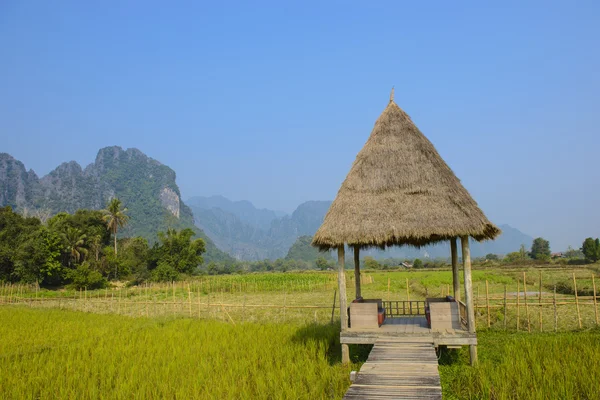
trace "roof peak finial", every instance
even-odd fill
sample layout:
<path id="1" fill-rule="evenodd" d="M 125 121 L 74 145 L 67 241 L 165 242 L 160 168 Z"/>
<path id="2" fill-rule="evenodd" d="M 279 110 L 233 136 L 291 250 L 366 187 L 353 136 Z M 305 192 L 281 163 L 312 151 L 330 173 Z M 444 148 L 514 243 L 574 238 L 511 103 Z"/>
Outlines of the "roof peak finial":
<path id="1" fill-rule="evenodd" d="M 390 102 L 393 102 L 394 100 L 394 85 L 391 90 L 390 98 Z"/>

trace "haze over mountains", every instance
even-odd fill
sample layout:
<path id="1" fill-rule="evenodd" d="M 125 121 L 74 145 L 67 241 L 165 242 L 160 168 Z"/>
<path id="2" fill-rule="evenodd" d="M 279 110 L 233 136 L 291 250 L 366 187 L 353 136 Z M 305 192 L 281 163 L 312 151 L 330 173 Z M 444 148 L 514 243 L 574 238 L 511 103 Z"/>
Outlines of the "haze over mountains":
<path id="1" fill-rule="evenodd" d="M 248 201 L 232 201 L 222 196 L 200 197 L 191 197 L 187 201 L 194 214 L 196 223 L 215 243 L 220 249 L 239 259 L 245 260 L 272 259 L 285 257 L 290 247 L 299 236 L 314 235 L 329 208 L 331 201 L 310 201 L 303 203 L 289 216 L 278 217 L 274 211 L 266 209 L 258 209 Z M 471 249 L 473 257 L 482 257 L 489 253 L 504 254 L 518 250 L 522 244 L 530 248 L 533 238 L 506 224 L 501 224 L 502 234 L 497 240 L 479 243 L 473 241 Z M 424 247 L 420 249 L 409 247 L 391 248 L 385 251 L 377 250 L 365 250 L 360 254 L 381 258 L 449 257 L 449 244 L 443 243 Z"/>
<path id="2" fill-rule="evenodd" d="M 232 257 L 239 260 L 256 260 L 284 258 L 299 237 L 315 235 L 332 201 L 308 201 L 300 204 L 291 215 L 267 209 L 258 209 L 249 201 L 232 201 L 222 196 L 192 197 L 184 204 L 177 184 L 175 171 L 135 149 L 123 149 L 117 146 L 100 149 L 94 162 L 84 168 L 74 161 L 63 163 L 41 179 L 33 170 L 27 171 L 24 164 L 6 153 L 0 153 L 0 206 L 8 205 L 21 212 L 42 216 L 47 216 L 62 212 L 73 212 L 80 208 L 103 209 L 110 198 L 116 196 L 122 200 L 131 218 L 129 225 L 121 231 L 123 236 L 143 236 L 151 242 L 156 241 L 156 233 L 170 227 L 178 229 L 192 227 L 207 243 L 206 261 L 228 260 Z M 472 256 L 477 257 L 490 253 L 503 254 L 518 250 L 522 243 L 529 249 L 533 238 L 507 225 L 499 225 L 504 233 L 494 242 L 472 243 Z M 446 243 L 417 249 L 408 247 L 364 251 L 360 254 L 381 258 L 448 257 L 449 247 Z"/>

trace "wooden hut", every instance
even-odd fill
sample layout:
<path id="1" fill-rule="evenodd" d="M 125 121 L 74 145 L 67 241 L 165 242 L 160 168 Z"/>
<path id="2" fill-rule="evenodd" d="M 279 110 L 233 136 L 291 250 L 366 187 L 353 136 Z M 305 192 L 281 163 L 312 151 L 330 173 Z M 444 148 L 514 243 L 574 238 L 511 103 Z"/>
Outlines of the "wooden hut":
<path id="1" fill-rule="evenodd" d="M 368 343 L 369 337 L 376 333 L 365 330 L 361 334 L 349 332 L 346 295 L 345 262 L 345 245 L 354 250 L 356 298 L 361 298 L 359 259 L 359 249 L 375 247 L 382 248 L 397 245 L 421 246 L 449 240 L 451 246 L 454 298 L 464 307 L 465 331 L 453 339 L 447 334 L 438 344 L 469 344 L 472 364 L 477 358 L 469 238 L 479 241 L 496 238 L 501 231 L 489 221 L 453 172 L 440 156 L 432 144 L 421 132 L 406 113 L 393 100 L 393 88 L 389 103 L 376 122 L 369 138 L 357 156 L 348 174 L 314 238 L 312 244 L 323 250 L 337 249 L 339 262 L 338 279 L 340 301 L 343 361 L 348 362 L 348 343 Z M 457 243 L 461 239 L 465 301 L 460 303 L 460 288 Z"/>

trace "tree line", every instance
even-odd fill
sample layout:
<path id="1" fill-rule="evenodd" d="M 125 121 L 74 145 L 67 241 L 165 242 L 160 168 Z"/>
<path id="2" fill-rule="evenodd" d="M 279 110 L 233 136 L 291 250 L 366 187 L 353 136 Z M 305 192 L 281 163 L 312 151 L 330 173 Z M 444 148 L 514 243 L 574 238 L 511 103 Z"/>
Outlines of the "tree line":
<path id="1" fill-rule="evenodd" d="M 46 219 L 44 223 L 37 217 L 25 217 L 13 211 L 11 207 L 0 208 L 0 282 L 38 283 L 43 286 L 56 286 L 67 285 L 77 288 L 100 288 L 106 286 L 110 280 L 128 280 L 134 282 L 148 280 L 161 281 L 177 279 L 180 274 L 192 274 L 203 261 L 202 254 L 206 251 L 203 239 L 192 239 L 195 234 L 191 229 L 176 230 L 172 229 L 158 233 L 158 240 L 152 247 L 143 237 L 118 238 L 119 229 L 127 225 L 129 218 L 119 199 L 113 198 L 103 210 L 79 210 L 72 214 L 62 212 Z"/>

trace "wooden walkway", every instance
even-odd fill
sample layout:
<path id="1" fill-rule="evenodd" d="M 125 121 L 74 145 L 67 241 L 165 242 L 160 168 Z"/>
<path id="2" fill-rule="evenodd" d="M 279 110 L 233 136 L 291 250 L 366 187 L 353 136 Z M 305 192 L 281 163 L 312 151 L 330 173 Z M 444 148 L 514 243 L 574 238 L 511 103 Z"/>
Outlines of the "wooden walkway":
<path id="1" fill-rule="evenodd" d="M 352 400 L 361 399 L 371 399 L 375 400 L 384 399 L 442 399 L 442 393 L 438 368 L 438 362 L 433 343 L 433 338 L 416 338 L 384 338 L 378 339 L 370 353 L 367 362 L 363 365 L 354 382 L 345 394 L 344 399 Z"/>

